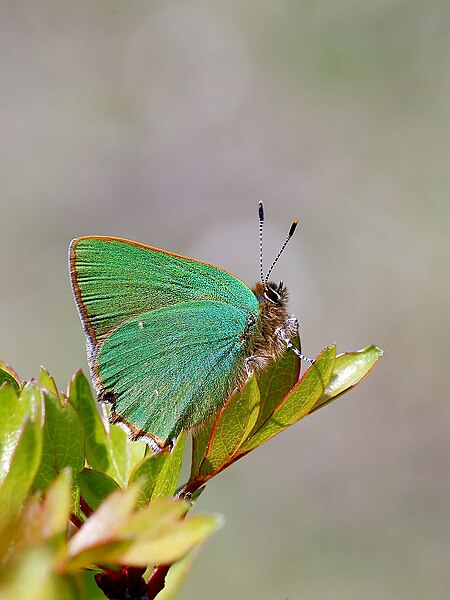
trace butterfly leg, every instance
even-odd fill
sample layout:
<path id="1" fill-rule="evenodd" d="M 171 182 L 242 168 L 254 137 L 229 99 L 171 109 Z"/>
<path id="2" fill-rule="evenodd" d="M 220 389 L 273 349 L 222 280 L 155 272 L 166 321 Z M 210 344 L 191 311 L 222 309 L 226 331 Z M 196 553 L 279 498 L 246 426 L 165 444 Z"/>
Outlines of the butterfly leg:
<path id="1" fill-rule="evenodd" d="M 292 351 L 302 360 L 310 364 L 314 364 L 314 360 L 302 354 L 296 346 L 292 342 L 287 332 L 294 333 L 298 333 L 298 320 L 294 317 L 290 317 L 286 322 L 284 326 L 278 328 L 275 332 L 276 336 L 286 344 L 287 349 Z"/>
<path id="2" fill-rule="evenodd" d="M 269 357 L 253 355 L 245 359 L 245 365 L 248 377 L 249 377 L 259 370 L 263 369 L 267 364 L 269 360 Z"/>
<path id="3" fill-rule="evenodd" d="M 248 378 L 252 376 L 256 369 L 255 360 L 254 362 L 254 357 L 249 357 L 245 359 L 245 365 Z"/>
<path id="4" fill-rule="evenodd" d="M 298 319 L 293 315 L 287 319 L 282 329 L 286 332 L 291 334 L 292 335 L 296 335 L 298 334 L 299 324 Z"/>

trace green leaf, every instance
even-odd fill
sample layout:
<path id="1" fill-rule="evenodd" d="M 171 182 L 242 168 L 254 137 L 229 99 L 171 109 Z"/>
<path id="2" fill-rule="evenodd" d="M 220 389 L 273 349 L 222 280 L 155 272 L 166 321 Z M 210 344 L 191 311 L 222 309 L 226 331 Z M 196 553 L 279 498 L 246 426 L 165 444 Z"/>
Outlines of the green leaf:
<path id="1" fill-rule="evenodd" d="M 131 472 L 135 465 L 144 455 L 146 445 L 142 442 L 131 442 L 125 432 L 119 426 L 111 425 L 100 415 L 97 404 L 93 397 L 89 383 L 81 371 L 78 371 L 71 380 L 69 388 L 69 401 L 78 413 L 85 429 L 86 437 L 86 445 L 85 449 L 87 460 L 93 469 L 106 473 L 116 480 L 121 486 L 125 485 Z"/>
<path id="2" fill-rule="evenodd" d="M 39 384 L 46 389 L 51 392 L 56 396 L 59 397 L 60 395 L 58 390 L 54 379 L 45 368 L 41 365 L 41 372 L 39 378 Z"/>
<path id="3" fill-rule="evenodd" d="M 268 368 L 260 372 L 257 377 L 261 400 L 261 407 L 259 416 L 255 428 L 256 431 L 261 424 L 265 422 L 281 401 L 290 391 L 298 381 L 300 370 L 300 359 L 291 351 L 286 351 L 280 359 L 281 360 L 271 362 Z M 300 340 L 298 336 L 292 341 L 300 350 Z"/>
<path id="4" fill-rule="evenodd" d="M 14 520 L 19 514 L 22 509 L 22 506 L 29 492 L 40 462 L 42 451 L 42 431 L 39 423 L 32 422 L 28 416 L 24 421 L 13 451 L 10 462 L 10 467 L 0 487 L 0 523 Z"/>
<path id="5" fill-rule="evenodd" d="M 199 471 L 202 479 L 206 479 L 226 466 L 231 460 L 235 452 L 253 429 L 258 417 L 260 404 L 260 396 L 256 379 L 253 375 L 248 381 L 243 391 L 237 391 L 233 393 L 219 413 L 212 431 L 206 452 Z"/>
<path id="6" fill-rule="evenodd" d="M 0 371 L 4 372 L 0 374 L 0 386 L 6 381 L 12 384 L 14 388 L 18 391 L 22 382 L 19 376 L 11 366 L 4 362 L 0 360 Z M 1 377 L 5 377 L 6 373 L 6 378 L 2 380 Z M 9 377 L 13 379 L 13 381 L 10 381 Z"/>
<path id="7" fill-rule="evenodd" d="M 13 389 L 18 392 L 19 390 L 19 385 L 15 378 L 8 372 L 0 368 L 0 387 L 3 383 L 7 382 L 6 383 L 10 384 Z"/>
<path id="8" fill-rule="evenodd" d="M 121 487 L 124 487 L 128 478 L 128 455 L 131 442 L 130 441 L 125 431 L 118 426 L 110 424 L 106 439 L 106 444 L 108 451 L 109 464 L 105 472 L 115 479 Z"/>
<path id="9" fill-rule="evenodd" d="M 7 384 L 0 387 L 0 484 L 4 480 L 8 473 L 11 461 L 23 427 L 23 421 L 25 417 L 25 408 L 23 404 L 19 405 L 19 400 L 17 392 L 13 386 Z"/>
<path id="10" fill-rule="evenodd" d="M 98 586 L 94 578 L 94 574 L 95 574 L 93 570 L 84 570 L 77 573 L 76 580 L 79 587 L 78 600 L 105 600 L 105 596 Z"/>
<path id="11" fill-rule="evenodd" d="M 29 550 L 21 555 L 19 559 L 6 574 L 0 585 L 0 600 L 24 599 L 29 600 L 80 600 L 74 582 L 68 578 L 58 575 L 54 567 L 55 559 L 54 554 L 51 548 L 41 546 Z"/>
<path id="12" fill-rule="evenodd" d="M 178 437 L 173 448 L 164 462 L 154 485 L 152 496 L 152 500 L 167 497 L 171 497 L 175 493 L 180 473 L 186 436 L 186 432 L 182 432 Z"/>
<path id="13" fill-rule="evenodd" d="M 64 545 L 67 533 L 68 521 L 71 511 L 71 483 L 72 479 L 70 469 L 64 469 L 57 477 L 53 483 L 49 486 L 44 499 L 37 493 L 27 502 L 21 515 L 18 530 L 18 542 L 21 548 L 38 546 L 47 540 L 58 540 L 60 547 Z"/>
<path id="14" fill-rule="evenodd" d="M 163 452 L 151 455 L 145 458 L 134 470 L 130 477 L 129 484 L 141 480 L 142 485 L 142 489 L 138 504 L 141 506 L 148 504 L 152 499 L 155 489 L 156 483 L 160 475 L 162 469 L 167 459 L 170 459 L 170 454 L 166 452 Z"/>
<path id="15" fill-rule="evenodd" d="M 0 389 L 0 483 L 5 479 L 8 474 L 13 456 L 20 437 L 23 432 L 23 424 L 25 419 L 40 420 L 42 413 L 42 395 L 39 386 L 33 383 L 27 383 L 19 397 L 16 391 L 10 384 L 6 383 Z"/>
<path id="16" fill-rule="evenodd" d="M 44 394 L 45 406 L 45 419 L 42 458 L 40 466 L 33 485 L 34 488 L 44 490 L 65 467 L 70 467 L 75 474 L 84 467 L 84 429 L 78 415 L 72 406 L 65 400 L 61 401 L 59 397 L 52 392 L 46 390 Z"/>
<path id="17" fill-rule="evenodd" d="M 325 390 L 314 406 L 312 412 L 324 406 L 354 387 L 364 379 L 382 356 L 384 351 L 373 345 L 358 351 L 341 354 L 337 356 L 331 378 Z"/>
<path id="18" fill-rule="evenodd" d="M 124 474 L 125 479 L 129 481 L 129 479 L 137 466 L 139 465 L 150 450 L 148 445 L 142 441 L 131 441 L 128 437 L 128 445 L 127 454 L 128 460 L 126 466 L 126 470 Z"/>
<path id="19" fill-rule="evenodd" d="M 92 510 L 96 510 L 101 503 L 111 494 L 119 489 L 119 486 L 117 482 L 106 474 L 89 468 L 85 468 L 77 474 L 77 482 L 79 486 L 81 495 L 86 501 L 89 506 Z"/>
<path id="20" fill-rule="evenodd" d="M 255 448 L 308 414 L 325 389 L 331 377 L 335 359 L 335 345 L 324 349 L 300 380 L 278 406 L 271 415 L 240 449 L 239 454 L 244 454 Z"/>
<path id="21" fill-rule="evenodd" d="M 217 416 L 215 414 L 214 417 L 209 419 L 195 428 L 191 433 L 192 439 L 192 448 L 191 469 L 189 481 L 193 481 L 199 472 L 201 463 L 203 461 L 211 435 L 212 430 L 215 424 Z"/>
<path id="22" fill-rule="evenodd" d="M 129 437 L 124 430 L 117 425 L 109 425 L 109 434 L 107 437 L 107 441 L 110 463 L 106 472 L 118 482 L 124 488 L 134 467 L 143 458 L 146 448 L 146 443 L 137 441 L 135 442 L 131 441 Z"/>
<path id="23" fill-rule="evenodd" d="M 21 390 L 19 398 L 19 403 L 23 403 L 23 410 L 25 415 L 30 415 L 32 420 L 38 422 L 39 422 L 42 427 L 44 423 L 44 406 L 42 390 L 35 380 L 32 380 L 24 384 Z"/>
<path id="24" fill-rule="evenodd" d="M 51 537 L 63 534 L 66 534 L 70 515 L 71 505 L 71 492 L 72 474 L 70 468 L 66 468 L 59 473 L 55 480 L 48 488 L 43 506 L 44 509 L 42 519 L 43 526 L 42 531 L 46 537 Z"/>
<path id="25" fill-rule="evenodd" d="M 41 427 L 43 412 L 43 400 L 40 388 L 34 383 L 27 383 L 24 387 L 20 396 L 10 384 L 6 383 L 0 387 L 0 512 L 4 513 L 0 523 L 0 554 L 4 555 L 8 553 L 11 542 L 14 538 L 16 525 L 15 520 L 20 511 L 28 492 L 28 477 L 34 474 L 38 466 L 33 459 L 40 460 L 41 452 L 41 433 L 35 430 Z M 30 423 L 37 426 L 31 428 L 39 439 L 37 443 L 36 453 L 32 457 L 28 465 L 26 457 L 28 449 L 33 454 L 33 446 L 29 444 L 30 430 Z M 16 494 L 15 483 L 19 480 Z"/>
<path id="26" fill-rule="evenodd" d="M 106 471 L 110 465 L 110 461 L 106 426 L 99 413 L 88 382 L 86 378 L 81 371 L 77 371 L 70 381 L 68 395 L 70 403 L 78 414 L 85 429 L 85 451 L 88 462 L 94 468 L 100 471 Z"/>

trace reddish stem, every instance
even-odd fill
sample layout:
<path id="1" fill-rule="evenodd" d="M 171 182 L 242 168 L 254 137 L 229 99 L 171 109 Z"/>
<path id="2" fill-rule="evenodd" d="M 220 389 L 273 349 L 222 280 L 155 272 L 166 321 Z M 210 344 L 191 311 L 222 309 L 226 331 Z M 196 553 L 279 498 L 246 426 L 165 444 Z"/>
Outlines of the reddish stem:
<path id="1" fill-rule="evenodd" d="M 83 521 L 77 516 L 73 514 L 70 516 L 70 520 L 79 530 L 83 524 Z"/>
<path id="2" fill-rule="evenodd" d="M 186 484 L 174 497 L 175 500 L 182 499 L 188 495 L 191 495 L 197 491 L 200 487 L 206 483 L 206 479 L 196 478 Z"/>
<path id="3" fill-rule="evenodd" d="M 148 581 L 146 591 L 146 600 L 152 600 L 164 589 L 165 585 L 165 581 L 166 577 L 171 565 L 157 565 L 151 575 Z"/>
<path id="4" fill-rule="evenodd" d="M 86 517 L 88 517 L 92 515 L 93 511 L 88 504 L 85 499 L 81 496 L 80 497 L 80 508 Z M 84 522 L 81 518 L 74 514 L 73 513 L 70 517 L 70 521 L 79 529 L 81 528 L 84 523 Z"/>
<path id="5" fill-rule="evenodd" d="M 92 515 L 93 511 L 85 499 L 81 496 L 80 497 L 80 507 L 83 512 L 85 515 L 85 516 L 89 518 Z"/>

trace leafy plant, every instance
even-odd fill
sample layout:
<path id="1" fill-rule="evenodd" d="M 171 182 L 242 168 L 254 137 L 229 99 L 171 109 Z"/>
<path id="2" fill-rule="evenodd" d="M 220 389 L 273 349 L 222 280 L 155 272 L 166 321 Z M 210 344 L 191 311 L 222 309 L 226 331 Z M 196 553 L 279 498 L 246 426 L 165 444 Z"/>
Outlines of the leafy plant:
<path id="1" fill-rule="evenodd" d="M 290 425 L 332 401 L 353 387 L 365 377 L 381 356 L 382 351 L 372 345 L 360 351 L 336 356 L 335 346 L 324 348 L 300 380 L 298 358 L 290 352 L 260 375 L 251 377 L 243 389 L 234 392 L 219 413 L 192 433 L 191 469 L 188 481 L 178 487 L 186 433 L 180 435 L 171 451 L 152 455 L 144 442 L 130 442 L 123 430 L 109 422 L 99 411 L 86 378 L 79 370 L 71 380 L 66 394 L 60 393 L 50 374 L 43 368 L 38 380 L 23 382 L 9 365 L 0 362 L 0 599 L 26 598 L 30 600 L 125 599 L 169 600 L 174 597 L 189 569 L 197 549 L 223 522 L 218 515 L 190 515 L 189 511 L 210 479 Z"/>

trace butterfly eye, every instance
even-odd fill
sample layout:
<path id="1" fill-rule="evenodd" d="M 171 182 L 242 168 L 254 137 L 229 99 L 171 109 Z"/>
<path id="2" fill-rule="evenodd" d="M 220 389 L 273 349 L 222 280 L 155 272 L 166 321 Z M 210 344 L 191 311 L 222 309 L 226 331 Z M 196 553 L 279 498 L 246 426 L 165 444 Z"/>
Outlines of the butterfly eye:
<path id="1" fill-rule="evenodd" d="M 278 290 L 270 286 L 265 286 L 264 293 L 264 297 L 271 302 L 275 304 L 279 304 L 281 300 L 280 293 L 279 295 Z"/>

